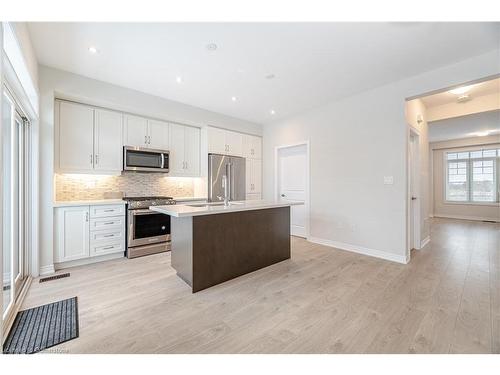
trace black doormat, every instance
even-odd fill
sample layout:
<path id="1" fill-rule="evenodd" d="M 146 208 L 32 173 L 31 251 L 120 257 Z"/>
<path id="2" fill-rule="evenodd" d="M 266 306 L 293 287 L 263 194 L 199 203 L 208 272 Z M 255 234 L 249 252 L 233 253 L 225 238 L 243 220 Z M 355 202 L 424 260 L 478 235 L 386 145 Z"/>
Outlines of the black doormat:
<path id="1" fill-rule="evenodd" d="M 71 298 L 18 312 L 12 327 L 3 347 L 3 354 L 32 354 L 78 337 L 79 333 L 78 320 L 78 312 L 77 297 Z"/>

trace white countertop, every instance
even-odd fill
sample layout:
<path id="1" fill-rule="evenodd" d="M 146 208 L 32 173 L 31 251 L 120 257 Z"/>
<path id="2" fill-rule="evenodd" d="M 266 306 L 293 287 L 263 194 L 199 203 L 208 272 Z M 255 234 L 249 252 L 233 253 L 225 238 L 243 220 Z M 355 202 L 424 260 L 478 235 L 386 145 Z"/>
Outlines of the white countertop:
<path id="1" fill-rule="evenodd" d="M 295 205 L 302 205 L 302 202 L 287 202 L 279 201 L 257 200 L 245 201 L 230 202 L 235 204 L 228 206 L 221 205 L 215 206 L 205 205 L 201 207 L 193 207 L 185 204 L 181 205 L 150 206 L 150 209 L 155 211 L 175 217 L 187 217 L 207 215 L 228 213 L 242 211 L 266 209 L 272 208 L 285 207 Z"/>
<path id="2" fill-rule="evenodd" d="M 174 200 L 178 202 L 182 202 L 199 201 L 206 201 L 207 199 L 207 197 L 173 197 Z"/>
<path id="3" fill-rule="evenodd" d="M 69 201 L 56 201 L 53 203 L 53 207 L 59 207 L 76 206 L 97 205 L 101 205 L 126 204 L 126 202 L 121 199 L 103 199 L 101 200 L 91 200 Z"/>

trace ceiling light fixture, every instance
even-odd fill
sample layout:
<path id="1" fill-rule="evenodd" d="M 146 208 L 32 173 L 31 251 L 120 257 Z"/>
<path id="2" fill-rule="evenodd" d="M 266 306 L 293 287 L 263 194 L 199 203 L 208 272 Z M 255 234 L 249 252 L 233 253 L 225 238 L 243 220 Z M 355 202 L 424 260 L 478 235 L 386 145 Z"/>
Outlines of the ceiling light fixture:
<path id="1" fill-rule="evenodd" d="M 206 49 L 209 51 L 213 51 L 217 50 L 218 47 L 217 44 L 213 43 L 210 43 L 206 45 Z"/>
<path id="2" fill-rule="evenodd" d="M 88 49 L 88 51 L 92 54 L 96 54 L 98 51 L 96 47 L 92 46 L 91 45 Z"/>
<path id="3" fill-rule="evenodd" d="M 183 82 L 182 77 L 178 76 L 176 78 L 176 82 L 179 84 Z"/>
<path id="4" fill-rule="evenodd" d="M 237 98 L 234 96 L 232 96 L 231 99 L 234 103 L 235 102 L 237 101 Z"/>
<path id="5" fill-rule="evenodd" d="M 271 109 L 270 112 L 271 115 L 275 115 L 275 113 L 276 113 L 274 109 Z"/>
<path id="6" fill-rule="evenodd" d="M 448 91 L 450 93 L 456 95 L 460 95 L 464 94 L 470 90 L 473 86 L 474 85 L 469 85 L 471 86 L 464 86 L 453 89 Z"/>

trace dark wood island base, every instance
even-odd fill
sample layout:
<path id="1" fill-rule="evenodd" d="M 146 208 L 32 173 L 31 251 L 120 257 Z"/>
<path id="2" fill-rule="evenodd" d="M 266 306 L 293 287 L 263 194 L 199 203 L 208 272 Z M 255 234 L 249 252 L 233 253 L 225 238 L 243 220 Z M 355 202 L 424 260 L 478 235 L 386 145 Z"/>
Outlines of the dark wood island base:
<path id="1" fill-rule="evenodd" d="M 291 254 L 290 243 L 290 206 L 282 207 L 185 217 L 172 217 L 172 235 L 171 258 L 172 265 L 178 276 L 191 286 L 194 293 L 237 277 L 277 263 L 290 258 Z"/>

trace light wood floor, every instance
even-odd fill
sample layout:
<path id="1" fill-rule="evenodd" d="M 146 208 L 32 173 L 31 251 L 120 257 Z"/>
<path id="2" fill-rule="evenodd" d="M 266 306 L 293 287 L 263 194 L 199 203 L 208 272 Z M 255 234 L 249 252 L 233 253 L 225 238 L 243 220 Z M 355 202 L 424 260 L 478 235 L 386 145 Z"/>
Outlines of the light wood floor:
<path id="1" fill-rule="evenodd" d="M 432 241 L 425 249 L 412 252 L 411 264 L 403 265 L 309 243 L 301 239 L 293 238 L 292 259 L 195 294 L 176 275 L 170 264 L 170 254 L 162 254 L 131 260 L 122 259 L 71 269 L 71 277 L 40 284 L 35 279 L 23 306 L 27 308 L 78 295 L 79 303 L 80 337 L 56 347 L 58 351 L 73 353 L 485 353 L 500 353 L 500 224 L 434 219 L 432 226 Z"/>

